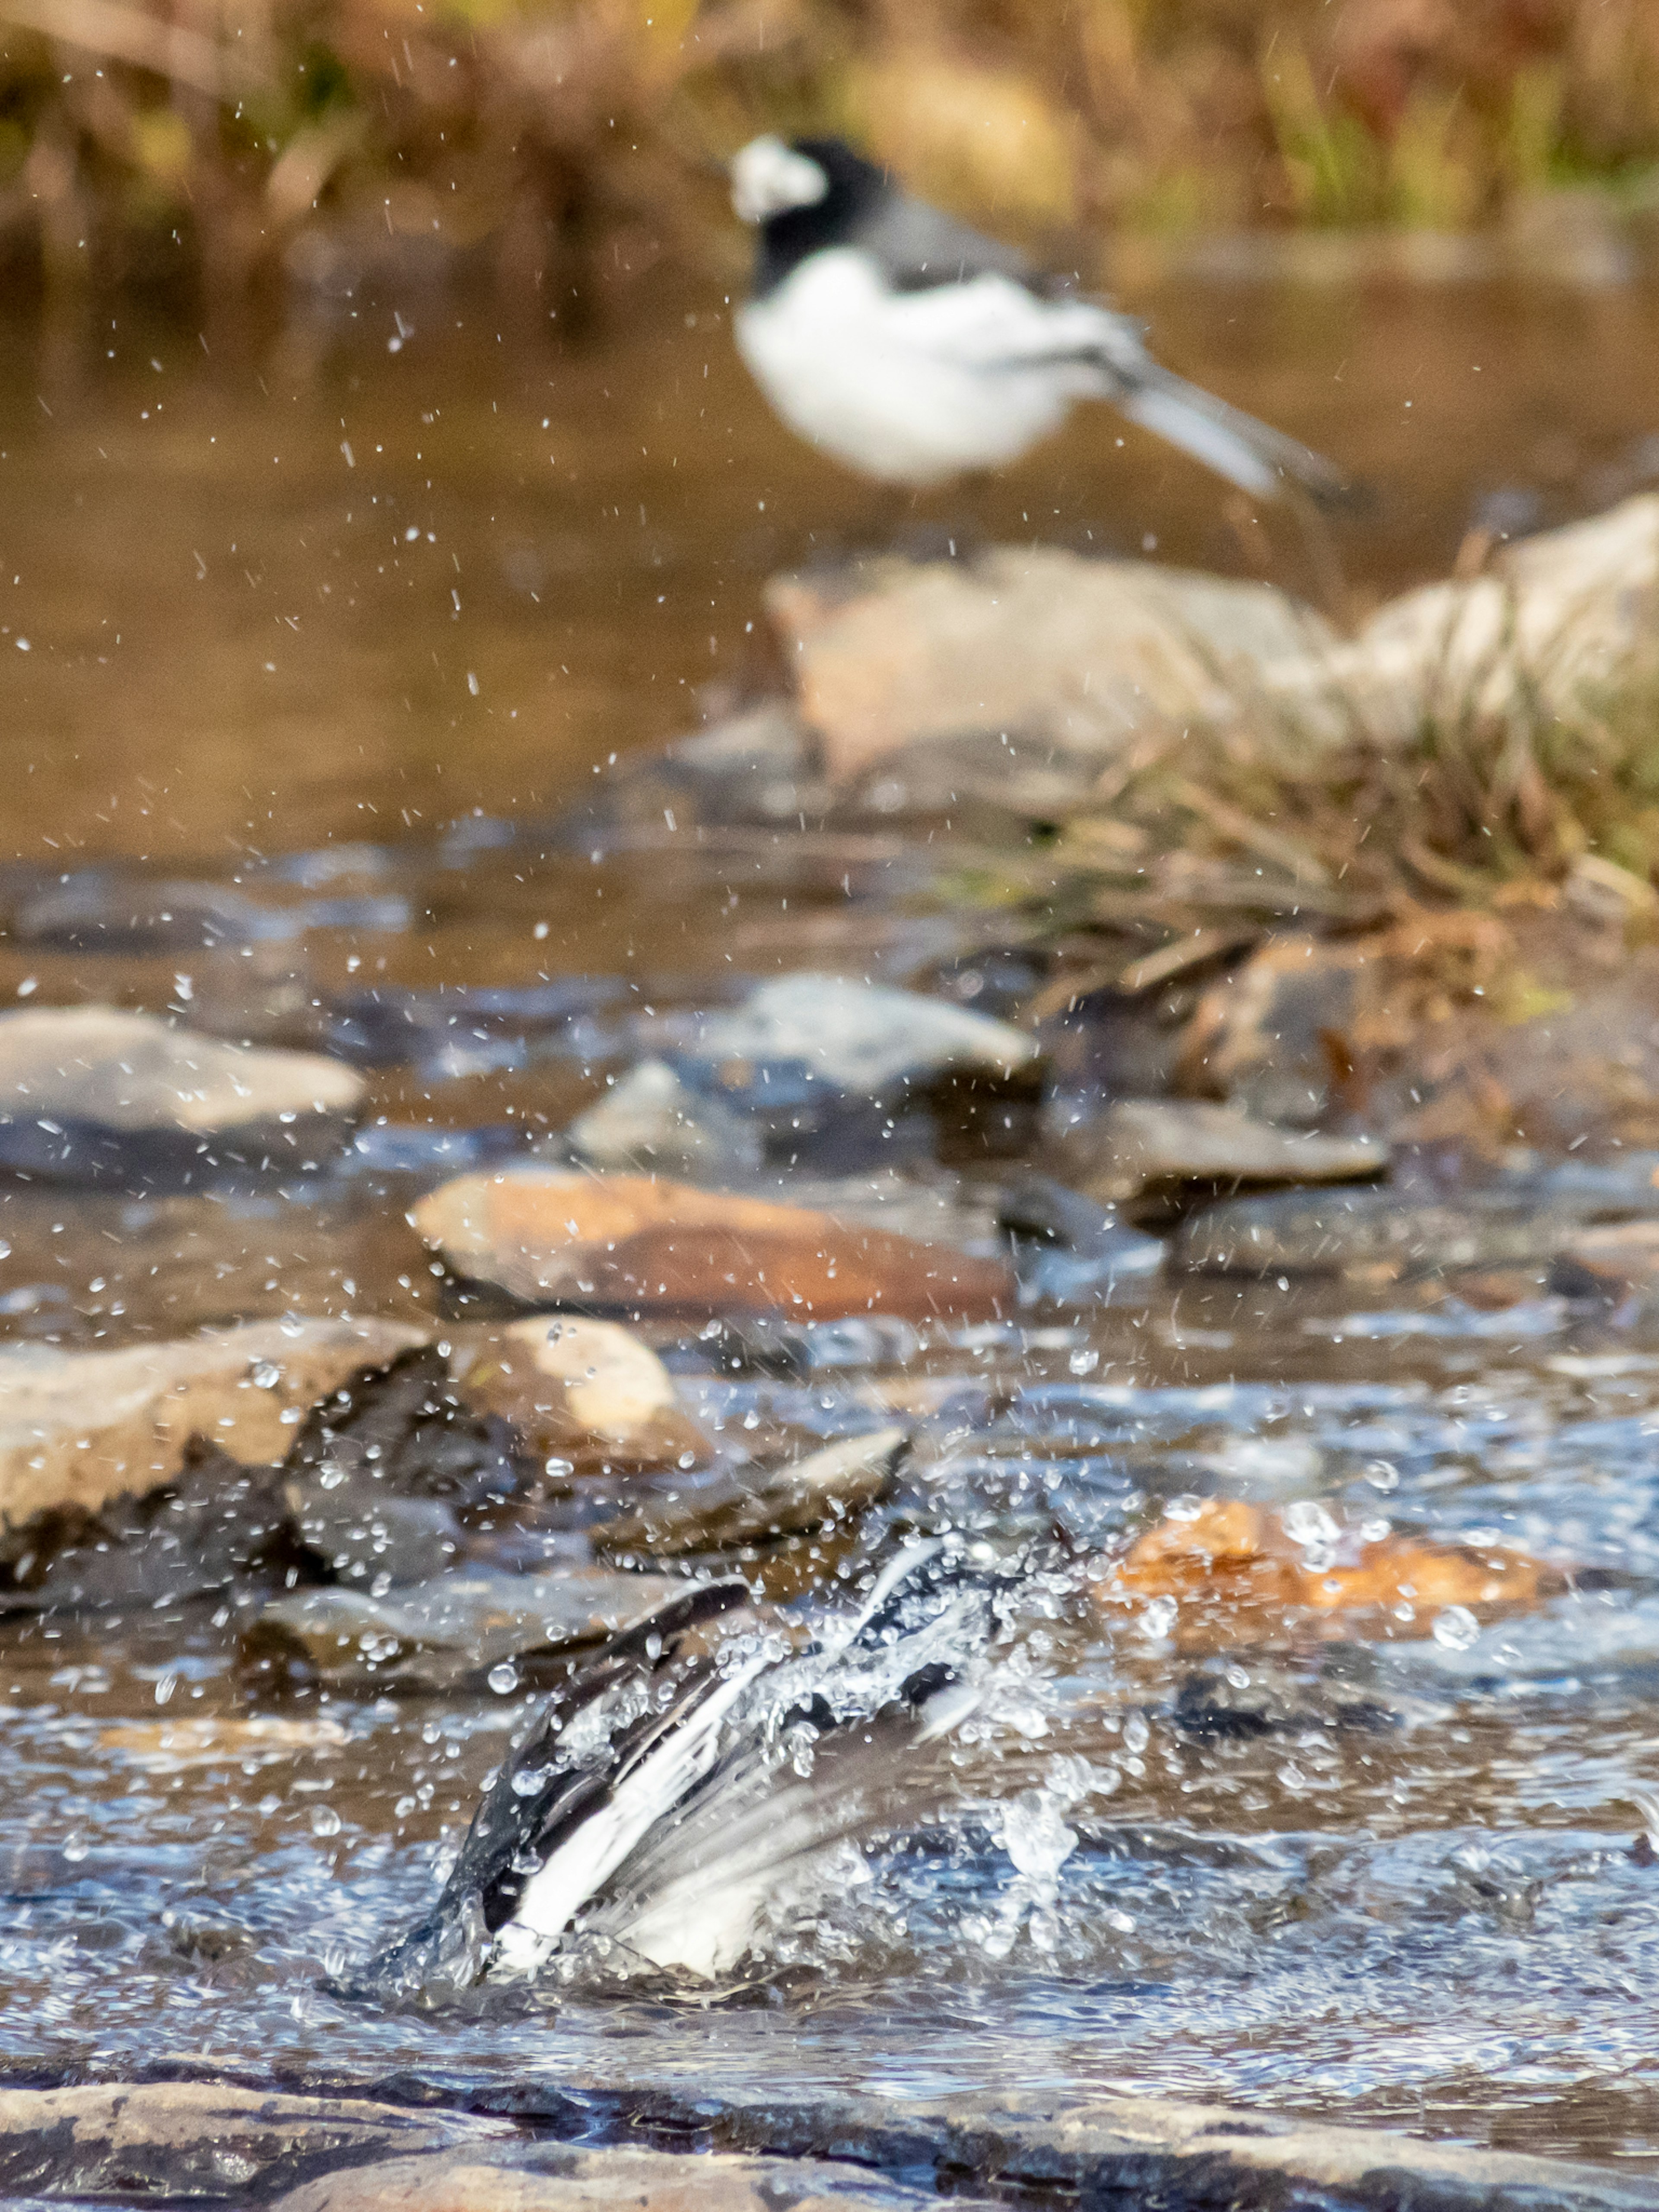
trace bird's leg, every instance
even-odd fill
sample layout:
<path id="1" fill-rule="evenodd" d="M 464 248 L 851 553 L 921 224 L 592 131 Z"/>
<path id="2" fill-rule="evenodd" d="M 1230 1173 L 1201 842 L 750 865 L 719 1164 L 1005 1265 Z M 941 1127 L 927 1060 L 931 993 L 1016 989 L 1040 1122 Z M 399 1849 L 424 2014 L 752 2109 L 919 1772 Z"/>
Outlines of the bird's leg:
<path id="1" fill-rule="evenodd" d="M 1353 636 L 1359 626 L 1360 612 L 1346 575 L 1334 534 L 1326 516 L 1312 499 L 1293 495 L 1291 501 L 1302 538 L 1304 554 L 1312 577 L 1312 597 L 1341 636 Z"/>

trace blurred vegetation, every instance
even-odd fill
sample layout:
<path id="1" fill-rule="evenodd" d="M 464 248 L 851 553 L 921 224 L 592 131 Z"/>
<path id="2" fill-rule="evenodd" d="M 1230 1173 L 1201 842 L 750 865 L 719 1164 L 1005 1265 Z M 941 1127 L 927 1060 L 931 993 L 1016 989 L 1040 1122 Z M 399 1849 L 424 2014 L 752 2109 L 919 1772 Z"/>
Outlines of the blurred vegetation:
<path id="1" fill-rule="evenodd" d="M 1529 197 L 1587 184 L 1635 204 L 1659 202 L 1659 8 L 1655 0 L 0 0 L 0 240 L 12 281 L 91 292 L 140 282 L 234 297 L 281 277 L 337 289 L 379 269 L 483 262 L 511 297 L 548 313 L 671 260 L 734 271 L 738 249 L 724 219 L 717 164 L 756 129 L 836 128 L 862 142 L 916 186 L 975 218 L 1070 254 L 1091 276 L 1113 234 L 1289 225 L 1453 229 L 1497 224 Z"/>

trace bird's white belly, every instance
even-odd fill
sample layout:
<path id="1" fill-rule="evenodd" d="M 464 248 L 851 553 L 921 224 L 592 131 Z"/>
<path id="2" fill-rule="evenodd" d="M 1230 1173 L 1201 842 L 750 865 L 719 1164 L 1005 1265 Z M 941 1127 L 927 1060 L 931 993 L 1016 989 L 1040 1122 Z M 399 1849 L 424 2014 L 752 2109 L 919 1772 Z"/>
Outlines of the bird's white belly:
<path id="1" fill-rule="evenodd" d="M 921 486 L 1010 461 L 1059 427 L 1087 380 L 1052 363 L 963 358 L 945 321 L 952 308 L 938 292 L 893 295 L 874 282 L 860 256 L 836 250 L 815 255 L 765 298 L 744 307 L 736 320 L 739 354 L 781 416 L 801 436 L 863 474 Z"/>

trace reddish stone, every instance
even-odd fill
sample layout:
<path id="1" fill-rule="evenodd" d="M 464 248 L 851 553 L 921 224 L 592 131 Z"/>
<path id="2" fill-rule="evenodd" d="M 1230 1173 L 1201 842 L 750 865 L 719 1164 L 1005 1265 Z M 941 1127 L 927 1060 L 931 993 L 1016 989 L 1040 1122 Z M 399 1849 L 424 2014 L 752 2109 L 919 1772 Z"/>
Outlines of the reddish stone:
<path id="1" fill-rule="evenodd" d="M 1015 1294 L 1012 1269 L 1000 1261 L 840 1222 L 828 1214 L 638 1176 L 594 1176 L 555 1170 L 532 1169 L 458 1178 L 422 1200 L 410 1217 L 420 1234 L 464 1277 L 491 1283 L 531 1304 L 635 1313 L 768 1315 L 806 1322 L 880 1313 L 920 1322 L 937 1317 L 986 1318 L 1012 1310 Z"/>

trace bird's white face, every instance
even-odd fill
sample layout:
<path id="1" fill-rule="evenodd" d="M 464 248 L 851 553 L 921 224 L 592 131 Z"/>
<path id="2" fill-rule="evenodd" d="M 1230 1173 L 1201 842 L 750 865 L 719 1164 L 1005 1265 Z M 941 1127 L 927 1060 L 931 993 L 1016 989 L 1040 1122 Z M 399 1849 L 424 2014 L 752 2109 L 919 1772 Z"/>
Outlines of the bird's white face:
<path id="1" fill-rule="evenodd" d="M 740 221 L 756 225 L 794 208 L 815 204 L 829 192 L 829 179 L 818 163 L 793 149 L 780 138 L 770 134 L 754 139 L 733 157 L 730 168 L 733 208 Z"/>

